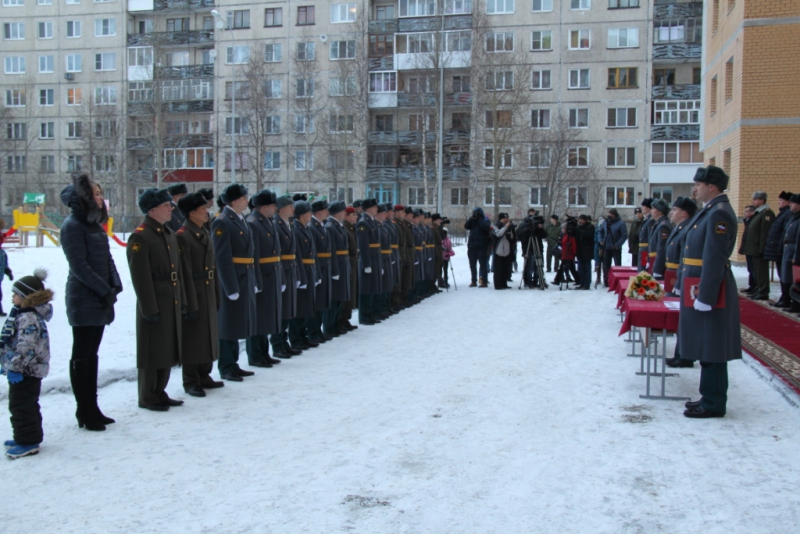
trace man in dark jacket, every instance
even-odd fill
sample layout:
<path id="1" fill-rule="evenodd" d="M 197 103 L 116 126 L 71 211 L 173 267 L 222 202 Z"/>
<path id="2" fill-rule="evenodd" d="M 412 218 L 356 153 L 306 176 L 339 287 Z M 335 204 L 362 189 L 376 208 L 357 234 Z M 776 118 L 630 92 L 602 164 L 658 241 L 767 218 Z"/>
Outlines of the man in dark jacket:
<path id="1" fill-rule="evenodd" d="M 363 212 L 356 228 L 356 236 L 359 254 L 358 258 L 359 324 L 373 325 L 381 321 L 374 316 L 373 300 L 376 300 L 381 293 L 381 268 L 382 262 L 380 249 L 381 245 L 380 236 L 375 218 L 378 210 L 376 199 L 369 198 L 362 201 Z"/>
<path id="2" fill-rule="evenodd" d="M 555 252 L 558 247 L 560 235 L 561 235 L 561 226 L 557 215 L 553 214 L 545 228 L 547 235 L 546 272 L 551 272 L 551 267 L 554 259 L 554 270 L 558 273 L 560 264 L 559 258 L 555 254 Z"/>
<path id="3" fill-rule="evenodd" d="M 779 212 L 775 219 L 774 223 L 771 227 L 767 237 L 767 242 L 764 251 L 764 259 L 775 263 L 779 274 L 779 278 L 783 279 L 782 264 L 783 264 L 784 236 L 786 227 L 793 216 L 789 207 L 791 197 L 793 193 L 782 191 L 779 196 L 778 202 Z M 791 282 L 787 284 L 781 281 L 781 293 L 780 298 L 771 306 L 780 307 L 788 307 L 791 302 L 789 291 L 791 286 Z"/>
<path id="4" fill-rule="evenodd" d="M 631 266 L 638 266 L 639 252 L 639 236 L 642 226 L 644 223 L 644 218 L 641 207 L 634 208 L 634 219 L 631 223 L 629 233 L 629 237 L 628 241 L 629 245 L 629 252 L 632 256 L 631 261 Z"/>
<path id="5" fill-rule="evenodd" d="M 349 322 L 352 317 L 352 311 L 358 308 L 358 253 L 356 235 L 356 225 L 358 221 L 358 215 L 355 209 L 351 206 L 346 208 L 343 224 L 347 237 L 347 242 L 349 266 L 349 297 L 343 303 L 339 321 L 339 328 L 347 331 L 351 331 L 359 328 Z"/>
<path id="6" fill-rule="evenodd" d="M 744 208 L 743 220 L 743 229 L 741 241 L 741 244 L 738 250 L 738 254 L 745 255 L 748 274 L 748 287 L 738 290 L 742 293 L 752 293 L 755 289 L 756 285 L 755 282 L 754 269 L 751 257 L 745 254 L 747 231 L 750 222 L 755 212 L 755 206 L 749 205 Z"/>
<path id="7" fill-rule="evenodd" d="M 611 208 L 606 219 L 606 223 L 603 227 L 600 237 L 600 244 L 604 251 L 603 256 L 603 274 L 604 286 L 608 287 L 608 274 L 613 260 L 614 265 L 621 266 L 621 260 L 622 248 L 628 236 L 626 225 L 621 219 L 616 209 Z"/>
<path id="8" fill-rule="evenodd" d="M 319 285 L 320 281 L 316 268 L 316 250 L 315 241 L 311 231 L 307 226 L 311 219 L 311 203 L 299 199 L 294 206 L 294 218 L 292 225 L 297 244 L 296 253 L 298 265 L 303 272 L 301 276 L 303 281 L 297 291 L 297 314 L 289 323 L 289 338 L 292 348 L 303 350 L 318 346 L 318 343 L 309 339 L 307 329 L 308 319 L 314 318 L 316 314 L 315 298 L 316 294 L 315 288 Z"/>
<path id="9" fill-rule="evenodd" d="M 769 231 L 775 220 L 775 214 L 767 204 L 767 193 L 763 191 L 756 191 L 753 195 L 753 204 L 756 208 L 755 213 L 748 226 L 745 254 L 752 257 L 756 286 L 751 295 L 752 300 L 768 300 L 770 291 L 769 272 L 769 261 L 764 258 L 764 251 L 766 247 Z"/>
<path id="10" fill-rule="evenodd" d="M 577 227 L 575 229 L 575 236 L 577 248 L 576 257 L 578 264 L 578 270 L 580 285 L 578 289 L 587 290 L 591 289 L 592 271 L 591 267 L 594 254 L 594 242 L 595 226 L 591 223 L 591 219 L 588 215 L 582 214 L 578 217 Z"/>
<path id="11" fill-rule="evenodd" d="M 281 258 L 280 264 L 282 273 L 281 300 L 280 306 L 281 312 L 281 322 L 278 333 L 272 335 L 270 339 L 275 357 L 281 359 L 288 359 L 303 352 L 300 348 L 289 346 L 288 333 L 290 320 L 295 319 L 297 312 L 297 306 L 298 288 L 306 283 L 304 271 L 296 254 L 296 237 L 290 219 L 294 213 L 294 206 L 291 196 L 287 195 L 280 196 L 276 201 L 277 214 L 273 217 L 273 225 L 280 242 Z"/>
<path id="12" fill-rule="evenodd" d="M 312 203 L 312 215 L 307 226 L 315 242 L 316 255 L 315 260 L 317 279 L 315 290 L 315 315 L 306 322 L 306 334 L 311 341 L 320 344 L 332 339 L 331 335 L 326 335 L 322 330 L 323 316 L 332 307 L 332 284 L 334 276 L 339 277 L 338 266 L 333 257 L 335 252 L 331 244 L 331 240 L 325 227 L 325 222 L 329 214 L 327 200 L 319 200 Z"/>
<path id="13" fill-rule="evenodd" d="M 329 215 L 324 225 L 330 240 L 332 252 L 332 263 L 336 263 L 336 273 L 331 276 L 331 286 L 332 304 L 328 311 L 323 315 L 323 321 L 324 333 L 329 336 L 337 336 L 347 333 L 349 329 L 344 329 L 339 326 L 342 306 L 350 297 L 350 267 L 348 238 L 347 231 L 344 226 L 346 204 L 342 201 L 336 201 L 331 203 L 328 210 Z"/>
<path id="14" fill-rule="evenodd" d="M 473 211 L 471 216 L 465 223 L 465 229 L 469 231 L 467 246 L 468 248 L 468 257 L 471 274 L 471 282 L 469 287 L 476 287 L 478 278 L 477 264 L 479 264 L 479 275 L 481 287 L 488 287 L 487 270 L 488 272 L 488 250 L 491 244 L 490 235 L 491 222 L 484 214 L 482 208 L 476 207 Z"/>
<path id="15" fill-rule="evenodd" d="M 546 283 L 544 280 L 539 280 L 539 276 L 538 272 L 540 267 L 537 263 L 536 252 L 537 247 L 540 255 L 539 260 L 544 261 L 543 250 L 543 239 L 547 239 L 547 234 L 543 220 L 534 209 L 528 209 L 528 215 L 518 226 L 516 230 L 516 239 L 521 245 L 523 258 L 525 259 L 523 267 L 523 280 L 526 288 L 539 287 L 541 282 L 543 288 Z M 544 266 L 542 263 L 542 270 Z"/>
<path id="16" fill-rule="evenodd" d="M 672 226 L 667 217 L 670 211 L 669 205 L 662 197 L 654 200 L 651 206 L 651 210 L 652 218 L 656 221 L 651 230 L 648 245 L 648 260 L 647 269 L 654 277 L 659 279 L 663 279 L 666 259 L 666 250 L 669 237 L 672 231 Z"/>
<path id="17" fill-rule="evenodd" d="M 177 206 L 179 200 L 188 193 L 187 186 L 183 183 L 179 183 L 171 186 L 167 189 L 172 198 L 171 204 L 173 208 L 170 221 L 167 222 L 167 226 L 174 232 L 177 232 L 183 224 L 185 218 Z"/>
<path id="18" fill-rule="evenodd" d="M 655 221 L 651 216 L 651 206 L 653 199 L 651 198 L 644 198 L 641 204 L 641 207 L 644 218 L 644 220 L 640 228 L 638 238 L 639 256 L 637 265 L 644 267 L 647 263 L 649 241 L 649 234 Z"/>

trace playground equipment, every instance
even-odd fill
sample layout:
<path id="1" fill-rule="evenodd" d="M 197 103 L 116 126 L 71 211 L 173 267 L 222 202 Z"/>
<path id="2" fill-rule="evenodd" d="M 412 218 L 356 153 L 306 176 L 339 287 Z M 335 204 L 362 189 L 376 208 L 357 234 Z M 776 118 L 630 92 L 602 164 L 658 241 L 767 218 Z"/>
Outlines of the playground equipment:
<path id="1" fill-rule="evenodd" d="M 53 223 L 44 213 L 44 205 L 40 205 L 35 208 L 33 212 L 28 212 L 27 208 L 23 206 L 13 211 L 13 225 L 4 235 L 4 243 L 7 245 L 15 245 L 25 247 L 29 246 L 31 234 L 33 235 L 36 248 L 44 246 L 44 238 L 46 237 L 57 246 L 60 246 L 60 227 Z"/>

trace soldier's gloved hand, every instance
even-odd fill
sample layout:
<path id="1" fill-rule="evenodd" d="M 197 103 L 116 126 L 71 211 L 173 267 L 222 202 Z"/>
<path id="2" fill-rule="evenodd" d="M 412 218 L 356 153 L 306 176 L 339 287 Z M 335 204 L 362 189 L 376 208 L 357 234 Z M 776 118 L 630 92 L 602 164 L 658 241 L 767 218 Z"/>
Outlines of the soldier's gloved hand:
<path id="1" fill-rule="evenodd" d="M 419 263 L 420 262 L 415 262 L 414 265 L 418 265 Z"/>
<path id="2" fill-rule="evenodd" d="M 301 283 L 300 281 L 296 281 L 296 289 L 299 288 L 300 288 Z"/>
<path id="3" fill-rule="evenodd" d="M 261 290 L 259 288 L 255 287 L 254 288 L 254 293 L 256 294 L 260 293 Z"/>
<path id="4" fill-rule="evenodd" d="M 371 274 L 372 272 L 372 271 L 371 267 L 366 267 L 364 270 L 365 273 L 367 274 Z"/>
<path id="5" fill-rule="evenodd" d="M 655 273 L 653 273 L 653 278 L 657 280 L 661 280 L 663 277 L 662 275 Z"/>
<path id="6" fill-rule="evenodd" d="M 384 271 L 385 270 L 381 269 L 381 275 L 384 275 Z"/>
<path id="7" fill-rule="evenodd" d="M 696 299 L 695 299 L 693 308 L 698 311 L 705 312 L 710 311 L 712 310 L 712 306 L 705 304 L 700 301 Z"/>
<path id="8" fill-rule="evenodd" d="M 340 279 L 340 275 L 335 275 L 337 276 L 332 276 L 333 281 L 334 280 L 338 280 Z"/>
<path id="9" fill-rule="evenodd" d="M 143 317 L 146 322 L 151 323 L 158 323 L 160 320 L 160 315 L 161 314 L 157 313 L 152 315 L 146 316 Z"/>
<path id="10" fill-rule="evenodd" d="M 191 311 L 193 312 L 188 312 L 183 314 L 184 320 L 189 321 L 197 321 L 198 317 L 198 312 L 196 311 Z"/>
<path id="11" fill-rule="evenodd" d="M 286 288 L 286 285 L 284 284 L 282 284 L 281 288 L 281 292 L 285 292 Z"/>
<path id="12" fill-rule="evenodd" d="M 680 289 L 676 288 L 673 288 L 672 292 L 677 296 L 680 296 Z"/>
<path id="13" fill-rule="evenodd" d="M 299 289 L 307 289 L 307 284 L 304 284 L 299 286 Z"/>
<path id="14" fill-rule="evenodd" d="M 234 301 L 238 299 L 239 298 L 239 294 L 238 292 L 228 296 L 229 300 L 233 300 Z"/>
<path id="15" fill-rule="evenodd" d="M 317 286 L 321 284 L 322 282 L 321 278 L 319 281 L 318 279 L 315 283 L 315 286 Z"/>
<path id="16" fill-rule="evenodd" d="M 19 373 L 12 371 L 8 371 L 7 374 L 8 382 L 11 384 L 15 384 L 20 383 L 23 379 L 23 375 Z"/>

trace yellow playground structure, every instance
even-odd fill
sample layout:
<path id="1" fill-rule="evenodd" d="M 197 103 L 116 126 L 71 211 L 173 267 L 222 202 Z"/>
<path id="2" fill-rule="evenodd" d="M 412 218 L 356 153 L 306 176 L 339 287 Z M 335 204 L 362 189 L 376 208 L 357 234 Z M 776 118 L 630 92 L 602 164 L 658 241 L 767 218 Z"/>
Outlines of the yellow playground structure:
<path id="1" fill-rule="evenodd" d="M 35 247 L 43 247 L 45 236 L 57 246 L 60 246 L 60 227 L 53 223 L 44 213 L 44 204 L 36 206 L 33 212 L 29 212 L 25 206 L 23 206 L 13 211 L 13 221 L 12 232 L 9 233 L 5 243 L 10 245 L 15 243 L 19 246 L 30 246 L 30 239 L 32 235 L 35 240 Z"/>

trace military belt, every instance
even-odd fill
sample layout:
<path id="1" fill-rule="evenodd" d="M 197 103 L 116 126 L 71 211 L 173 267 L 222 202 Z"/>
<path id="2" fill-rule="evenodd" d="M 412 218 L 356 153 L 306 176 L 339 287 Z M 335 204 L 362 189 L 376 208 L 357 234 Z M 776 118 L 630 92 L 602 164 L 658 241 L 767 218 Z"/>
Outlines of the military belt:
<path id="1" fill-rule="evenodd" d="M 414 246 L 415 250 L 422 251 L 423 249 L 423 247 L 421 246 Z"/>
<path id="2" fill-rule="evenodd" d="M 683 258 L 683 261 L 682 259 L 684 265 L 697 266 L 699 267 L 703 265 L 703 260 L 701 259 L 687 258 Z"/>
<path id="3" fill-rule="evenodd" d="M 260 264 L 264 264 L 277 263 L 280 261 L 281 257 L 279 256 L 269 256 L 271 257 L 266 257 L 260 258 L 258 263 Z"/>
<path id="4" fill-rule="evenodd" d="M 644 248 L 648 248 L 648 243 L 640 243 L 639 246 L 640 249 Z"/>
<path id="5" fill-rule="evenodd" d="M 425 245 L 426 248 L 433 248 L 436 246 L 432 244 L 428 244 L 430 245 Z"/>
<path id="6" fill-rule="evenodd" d="M 193 272 L 191 277 L 195 280 L 203 280 L 207 279 L 211 280 L 214 279 L 214 270 L 210 270 L 206 272 Z"/>
<path id="7" fill-rule="evenodd" d="M 370 243 L 369 246 L 369 248 L 380 248 L 380 243 L 374 243 L 376 244 Z"/>
<path id="8" fill-rule="evenodd" d="M 295 255 L 291 254 L 293 255 L 281 255 L 280 258 L 283 261 L 290 261 L 295 260 Z"/>
<path id="9" fill-rule="evenodd" d="M 315 260 L 313 259 L 302 259 L 302 263 L 308 265 L 313 265 L 315 264 Z"/>
<path id="10" fill-rule="evenodd" d="M 665 265 L 667 269 L 677 270 L 679 268 L 679 264 L 676 263 L 666 262 Z"/>
<path id="11" fill-rule="evenodd" d="M 381 253 L 387 255 L 392 254 L 392 251 L 390 250 L 383 250 L 382 248 Z"/>
<path id="12" fill-rule="evenodd" d="M 239 264 L 250 265 L 254 263 L 254 259 L 252 258 L 233 257 L 231 261 L 235 264 Z"/>
<path id="13" fill-rule="evenodd" d="M 393 249 L 399 249 L 399 245 L 395 244 L 393 244 L 389 246 Z"/>
<path id="14" fill-rule="evenodd" d="M 337 249 L 336 254 L 341 256 L 348 255 L 349 253 L 349 249 L 346 249 L 342 250 L 338 250 Z"/>
<path id="15" fill-rule="evenodd" d="M 174 282 L 178 280 L 178 272 L 172 272 L 168 274 L 152 274 L 152 279 L 155 281 L 172 281 Z"/>
<path id="16" fill-rule="evenodd" d="M 321 253 L 317 253 L 317 257 L 320 258 L 331 258 L 332 254 L 329 252 L 319 252 Z"/>
<path id="17" fill-rule="evenodd" d="M 654 253 L 650 253 L 649 252 L 648 257 L 655 257 L 657 254 L 657 252 L 652 252 Z"/>

